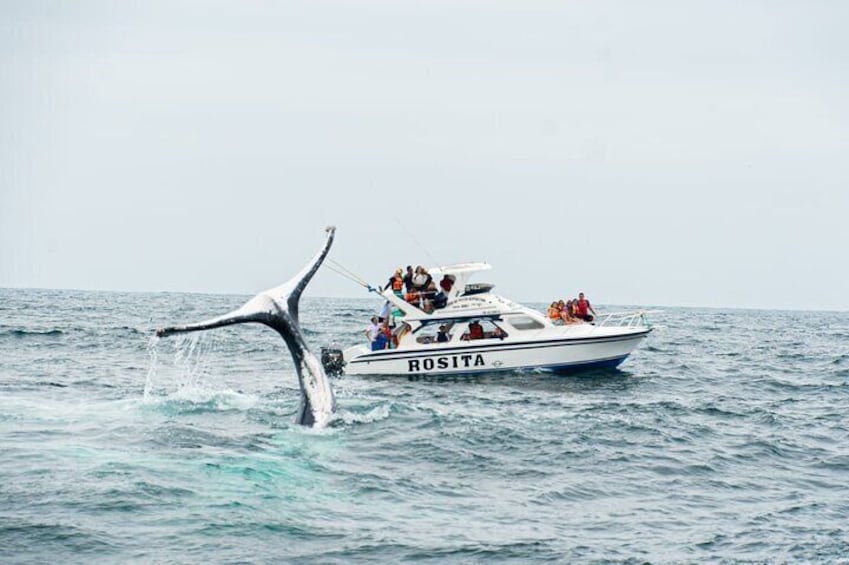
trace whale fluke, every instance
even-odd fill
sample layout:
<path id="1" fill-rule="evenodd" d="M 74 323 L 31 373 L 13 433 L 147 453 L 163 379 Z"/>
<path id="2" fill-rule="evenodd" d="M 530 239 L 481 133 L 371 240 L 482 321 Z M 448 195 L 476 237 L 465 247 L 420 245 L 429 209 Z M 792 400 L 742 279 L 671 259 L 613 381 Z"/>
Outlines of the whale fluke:
<path id="1" fill-rule="evenodd" d="M 327 236 L 323 248 L 297 275 L 284 284 L 260 293 L 238 309 L 228 314 L 197 323 L 156 329 L 156 336 L 165 337 L 173 334 L 206 330 L 240 323 L 261 323 L 273 328 L 282 336 L 291 353 L 300 384 L 301 398 L 296 423 L 307 426 L 323 427 L 331 418 L 335 411 L 335 396 L 323 368 L 315 356 L 309 351 L 299 325 L 298 313 L 299 301 L 305 288 L 328 254 L 335 235 L 335 226 L 326 227 Z"/>

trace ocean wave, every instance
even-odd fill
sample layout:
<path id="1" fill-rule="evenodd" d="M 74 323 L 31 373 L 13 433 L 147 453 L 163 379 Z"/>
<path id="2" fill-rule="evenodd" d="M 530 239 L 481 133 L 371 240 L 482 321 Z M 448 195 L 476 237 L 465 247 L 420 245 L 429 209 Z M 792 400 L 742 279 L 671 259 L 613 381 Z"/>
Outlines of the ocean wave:
<path id="1" fill-rule="evenodd" d="M 391 404 L 387 403 L 376 407 L 364 413 L 354 412 L 350 410 L 338 411 L 333 423 L 338 422 L 348 425 L 368 424 L 388 419 L 391 413 Z"/>
<path id="2" fill-rule="evenodd" d="M 17 561 L 16 557 L 31 556 L 36 548 L 39 552 L 48 551 L 51 547 L 55 551 L 69 552 L 79 555 L 95 555 L 100 552 L 114 550 L 114 544 L 110 542 L 104 533 L 91 531 L 79 527 L 58 523 L 31 522 L 11 525 L 4 525 L 0 522 L 0 543 L 4 548 L 4 559 L 9 559 L 11 563 Z"/>
<path id="3" fill-rule="evenodd" d="M 259 401 L 259 397 L 226 389 L 222 390 L 211 390 L 198 386 L 185 386 L 165 396 L 149 395 L 144 399 L 144 403 L 148 408 L 157 410 L 170 415 L 197 414 L 212 412 L 245 411 L 255 407 Z"/>

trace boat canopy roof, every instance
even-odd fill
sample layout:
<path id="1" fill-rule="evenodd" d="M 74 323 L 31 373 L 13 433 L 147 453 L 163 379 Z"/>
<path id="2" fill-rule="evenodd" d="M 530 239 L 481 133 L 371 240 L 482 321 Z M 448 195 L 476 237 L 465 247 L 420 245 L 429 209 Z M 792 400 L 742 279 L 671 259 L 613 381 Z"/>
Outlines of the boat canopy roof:
<path id="1" fill-rule="evenodd" d="M 472 274 L 478 272 L 491 270 L 492 266 L 485 262 L 469 262 L 465 263 L 460 263 L 449 265 L 430 268 L 429 271 L 432 275 L 454 275 L 452 276 L 464 275 L 464 278 L 468 278 Z"/>

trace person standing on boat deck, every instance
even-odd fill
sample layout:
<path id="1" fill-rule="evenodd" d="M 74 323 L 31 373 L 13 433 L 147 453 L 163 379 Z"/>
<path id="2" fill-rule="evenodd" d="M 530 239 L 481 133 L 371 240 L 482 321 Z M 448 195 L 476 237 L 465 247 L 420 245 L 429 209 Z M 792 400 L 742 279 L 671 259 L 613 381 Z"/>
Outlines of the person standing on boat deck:
<path id="1" fill-rule="evenodd" d="M 413 284 L 414 290 L 421 292 L 425 290 L 427 286 L 429 276 L 427 274 L 425 269 L 421 266 L 417 266 L 413 278 Z"/>
<path id="2" fill-rule="evenodd" d="M 388 339 L 384 331 L 380 328 L 374 340 L 371 345 L 371 350 L 376 351 L 386 349 L 388 344 Z"/>
<path id="3" fill-rule="evenodd" d="M 372 347 L 377 337 L 380 332 L 380 327 L 377 316 L 373 316 L 371 319 L 371 323 L 366 329 L 364 333 L 367 337 Z"/>
<path id="4" fill-rule="evenodd" d="M 380 331 L 385 341 L 384 348 L 393 348 L 393 334 L 387 319 L 381 324 Z"/>
<path id="5" fill-rule="evenodd" d="M 576 317 L 588 322 L 592 322 L 594 318 L 597 314 L 590 304 L 589 300 L 586 299 L 584 293 L 580 291 L 576 307 L 577 313 Z M 588 313 L 592 311 L 592 315 Z"/>
<path id="6" fill-rule="evenodd" d="M 413 271 L 412 266 L 408 265 L 406 268 L 406 273 L 403 278 L 403 283 L 405 286 L 406 293 L 411 293 L 414 287 L 413 282 L 414 275 Z"/>
<path id="7" fill-rule="evenodd" d="M 384 291 L 391 288 L 394 294 L 399 297 L 403 299 L 404 278 L 402 275 L 402 268 L 397 268 L 392 277 L 389 278 L 388 282 L 383 289 Z"/>
<path id="8" fill-rule="evenodd" d="M 433 278 L 429 273 L 426 268 L 422 268 L 422 271 L 426 278 L 424 287 L 427 288 L 432 285 L 433 285 L 435 289 L 435 282 L 434 284 Z"/>

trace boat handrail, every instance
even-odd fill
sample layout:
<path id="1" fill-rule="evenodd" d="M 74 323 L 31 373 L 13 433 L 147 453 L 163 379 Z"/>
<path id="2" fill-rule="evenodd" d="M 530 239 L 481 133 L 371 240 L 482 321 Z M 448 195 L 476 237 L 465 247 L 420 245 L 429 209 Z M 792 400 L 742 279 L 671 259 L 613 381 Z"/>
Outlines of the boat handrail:
<path id="1" fill-rule="evenodd" d="M 607 326 L 624 327 L 632 328 L 641 327 L 651 328 L 652 326 L 646 315 L 661 312 L 658 310 L 638 310 L 634 311 L 606 313 L 599 315 L 594 322 L 595 327 L 603 327 Z"/>

